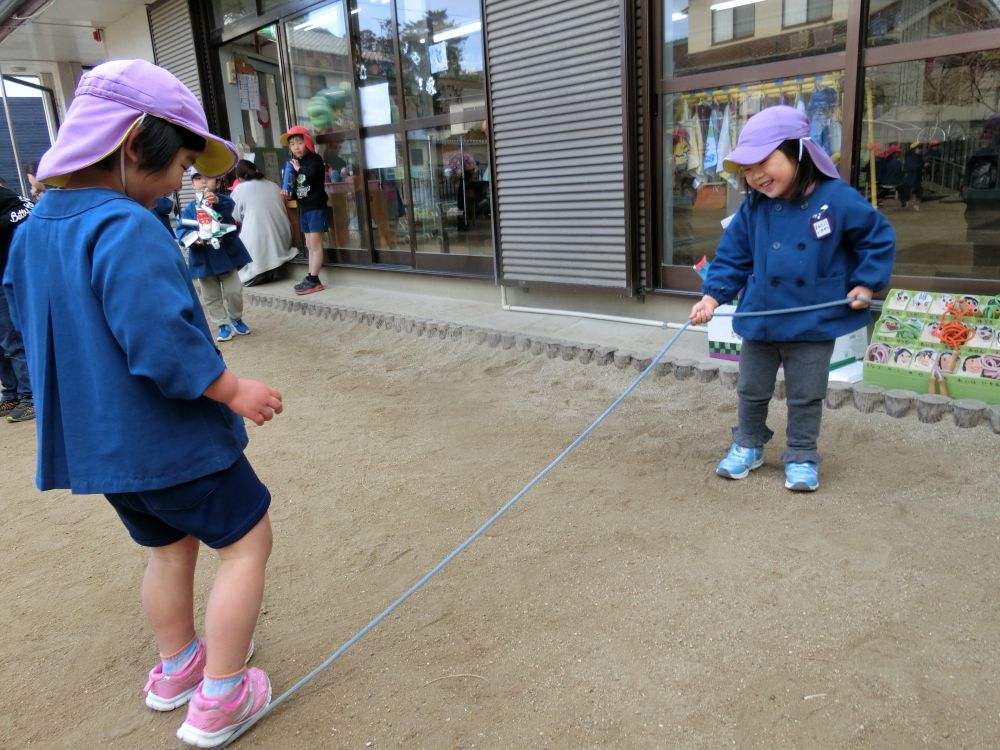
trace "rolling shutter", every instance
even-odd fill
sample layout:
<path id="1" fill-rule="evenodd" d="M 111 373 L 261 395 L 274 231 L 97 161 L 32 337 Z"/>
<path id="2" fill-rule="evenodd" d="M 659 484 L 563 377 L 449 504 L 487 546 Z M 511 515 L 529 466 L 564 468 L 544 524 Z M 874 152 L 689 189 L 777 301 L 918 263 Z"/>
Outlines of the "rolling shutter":
<path id="1" fill-rule="evenodd" d="M 627 289 L 626 228 L 623 120 L 624 103 L 622 10 L 617 0 L 486 0 L 486 15 L 501 268 L 504 282 L 546 282 L 618 289 Z"/>

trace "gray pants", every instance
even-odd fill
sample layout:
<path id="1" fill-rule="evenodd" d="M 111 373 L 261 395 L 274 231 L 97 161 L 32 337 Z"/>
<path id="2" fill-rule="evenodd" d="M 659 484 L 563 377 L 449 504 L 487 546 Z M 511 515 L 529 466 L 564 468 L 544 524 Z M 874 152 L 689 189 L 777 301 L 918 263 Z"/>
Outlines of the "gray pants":
<path id="1" fill-rule="evenodd" d="M 243 311 L 242 285 L 237 271 L 234 270 L 219 276 L 209 276 L 198 279 L 201 296 L 207 311 L 209 319 L 217 327 L 230 322 L 228 321 L 242 319 Z"/>
<path id="2" fill-rule="evenodd" d="M 743 447 L 762 447 L 774 434 L 766 425 L 769 403 L 773 395 L 778 367 L 784 363 L 787 407 L 786 448 L 781 462 L 820 462 L 817 446 L 821 422 L 823 403 L 828 385 L 830 361 L 835 341 L 815 342 L 772 342 L 744 340 L 741 344 L 738 386 L 738 425 L 733 428 L 733 441 Z"/>

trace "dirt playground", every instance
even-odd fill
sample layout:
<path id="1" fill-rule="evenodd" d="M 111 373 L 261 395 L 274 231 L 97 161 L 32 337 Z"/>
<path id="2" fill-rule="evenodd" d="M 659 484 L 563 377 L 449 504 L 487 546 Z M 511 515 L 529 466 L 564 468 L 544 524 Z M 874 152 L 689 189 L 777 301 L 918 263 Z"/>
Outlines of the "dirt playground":
<path id="1" fill-rule="evenodd" d="M 740 483 L 713 476 L 735 416 L 734 390 L 667 376 L 647 379 L 572 455 L 486 533 L 361 641 L 241 738 L 234 747 L 292 750 L 320 748 L 761 748 L 994 748 L 1000 746 L 1000 504 L 997 437 L 988 427 L 965 429 L 843 409 L 826 411 L 821 447 L 825 457 L 817 494 L 792 494 L 782 487 L 784 403 L 775 401 L 765 466 Z M 472 533 L 547 464 L 625 389 L 637 372 L 397 332 L 251 306 L 246 313 L 254 334 L 221 345 L 232 370 L 279 387 L 286 412 L 264 427 L 250 426 L 249 458 L 272 491 L 275 538 L 253 663 L 269 672 L 277 696 L 317 666 Z M 133 544 L 102 497 L 34 490 L 34 426 L 0 424 L 0 566 L 0 748 L 174 748 L 183 710 L 161 715 L 144 708 L 141 690 L 157 651 L 140 612 L 139 587 L 147 553 Z M 216 563 L 206 549 L 196 583 L 205 593 Z"/>

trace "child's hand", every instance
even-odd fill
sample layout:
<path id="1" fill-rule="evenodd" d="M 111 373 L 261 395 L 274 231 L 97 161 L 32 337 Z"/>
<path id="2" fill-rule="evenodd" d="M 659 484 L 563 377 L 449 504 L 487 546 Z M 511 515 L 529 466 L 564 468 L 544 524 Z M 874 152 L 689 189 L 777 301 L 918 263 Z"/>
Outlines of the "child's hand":
<path id="1" fill-rule="evenodd" d="M 848 298 L 865 298 L 863 299 L 856 299 L 848 305 L 853 309 L 865 309 L 869 306 L 873 296 L 873 290 L 863 286 L 856 286 L 847 295 Z"/>
<path id="2" fill-rule="evenodd" d="M 203 392 L 205 396 L 226 405 L 233 411 L 243 417 L 250 419 L 260 426 L 282 411 L 282 398 L 279 392 L 263 383 L 250 379 L 238 378 L 227 369 Z"/>
<path id="3" fill-rule="evenodd" d="M 691 308 L 690 319 L 695 325 L 706 323 L 713 317 L 714 310 L 718 307 L 719 303 L 709 295 L 705 295 L 702 299 Z"/>
<path id="4" fill-rule="evenodd" d="M 279 392 L 263 383 L 255 380 L 243 378 L 237 378 L 237 385 L 235 393 L 231 399 L 225 404 L 236 413 L 253 421 L 259 426 L 270 420 L 282 411 L 282 398 Z"/>
<path id="5" fill-rule="evenodd" d="M 298 159 L 294 158 L 293 157 L 290 161 L 294 171 L 298 172 L 300 169 L 300 163 Z"/>
<path id="6" fill-rule="evenodd" d="M 282 189 L 281 192 L 282 195 L 285 200 L 289 200 L 291 197 L 291 192 L 287 190 Z"/>
<path id="7" fill-rule="evenodd" d="M 203 195 L 202 201 L 206 206 L 210 206 L 214 205 L 219 202 L 217 195 L 211 191 L 206 191 Z"/>

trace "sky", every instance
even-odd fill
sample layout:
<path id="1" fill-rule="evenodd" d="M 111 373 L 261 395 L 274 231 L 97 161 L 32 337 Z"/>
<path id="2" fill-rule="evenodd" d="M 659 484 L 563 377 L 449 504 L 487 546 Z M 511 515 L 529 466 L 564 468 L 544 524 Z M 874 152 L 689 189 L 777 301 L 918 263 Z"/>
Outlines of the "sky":
<path id="1" fill-rule="evenodd" d="M 41 92 L 35 89 L 5 80 L 3 81 L 7 97 L 41 97 Z M 32 77 L 25 77 L 26 80 L 37 84 L 39 79 Z"/>

